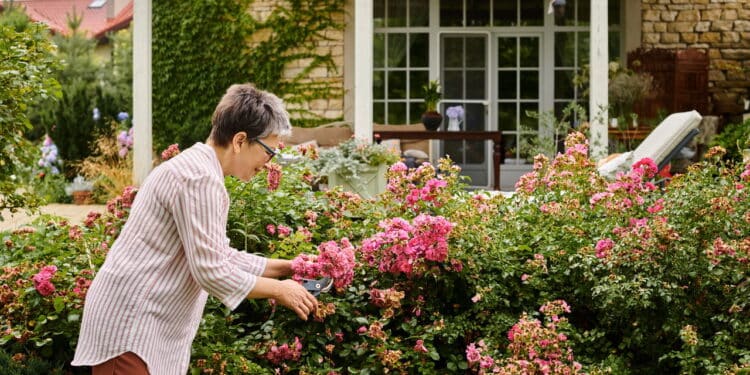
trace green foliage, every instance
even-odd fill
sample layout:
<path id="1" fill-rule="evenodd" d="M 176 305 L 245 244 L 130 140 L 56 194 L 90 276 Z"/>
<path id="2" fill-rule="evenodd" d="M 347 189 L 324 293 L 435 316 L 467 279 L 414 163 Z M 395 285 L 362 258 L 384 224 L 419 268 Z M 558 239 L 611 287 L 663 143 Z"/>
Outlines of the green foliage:
<path id="1" fill-rule="evenodd" d="M 0 25 L 8 26 L 9 27 L 20 33 L 25 31 L 30 27 L 31 22 L 21 6 L 14 6 L 12 0 L 11 2 L 3 0 L 3 11 L 0 15 Z"/>
<path id="2" fill-rule="evenodd" d="M 294 108 L 296 104 L 303 104 L 315 99 L 326 99 L 343 96 L 342 88 L 327 80 L 316 81 L 309 78 L 310 73 L 318 68 L 335 72 L 337 68 L 331 54 L 319 54 L 316 49 L 330 39 L 327 35 L 333 31 L 344 29 L 343 19 L 345 2 L 340 0 L 289 0 L 286 6 L 276 6 L 267 19 L 261 21 L 256 18 L 252 37 L 264 30 L 271 30 L 271 34 L 249 48 L 248 59 L 253 62 L 249 72 L 249 81 L 255 83 L 258 87 L 274 93 L 292 105 L 290 113 L 301 126 L 308 122 L 316 124 L 316 117 L 308 111 Z M 304 69 L 287 78 L 285 70 L 297 63 L 301 63 Z M 329 122 L 333 119 L 318 119 L 320 121 Z"/>
<path id="3" fill-rule="evenodd" d="M 750 166 L 722 160 L 721 150 L 712 149 L 704 160 L 659 189 L 652 182 L 656 167 L 646 159 L 613 181 L 601 177 L 589 157 L 584 134 L 573 132 L 566 138 L 566 150 L 552 160 L 540 155 L 511 198 L 470 190 L 450 160 L 409 170 L 402 163 L 390 167 L 388 191 L 371 200 L 338 190 L 316 191 L 308 159 L 285 166 L 277 188 L 265 170 L 247 183 L 226 179 L 231 200 L 227 231 L 234 246 L 274 257 L 291 258 L 301 253 L 315 254 L 321 244 L 347 237 L 355 247 L 356 261 L 353 282 L 320 295 L 318 311 L 305 322 L 286 308 L 264 301 L 246 301 L 232 313 L 211 298 L 193 347 L 192 373 L 226 371 L 240 373 L 378 374 L 382 373 L 445 374 L 483 373 L 467 353 L 479 347 L 488 365 L 484 373 L 522 365 L 529 357 L 554 359 L 569 373 L 614 374 L 717 374 L 746 372 L 750 362 L 750 278 Z M 42 297 L 28 282 L 43 265 L 58 265 L 53 283 L 67 291 L 84 268 L 95 271 L 103 258 L 94 244 L 113 241 L 105 221 L 82 229 L 82 238 L 71 235 L 71 227 L 54 221 L 31 231 L 3 235 L 7 251 L 0 253 L 0 281 L 10 287 L 0 289 L 0 330 L 12 329 L 0 345 L 9 354 L 27 352 L 44 356 L 50 349 L 67 356 L 76 336 L 75 322 L 60 321 L 76 312 L 78 299 L 70 293 Z M 414 256 L 394 267 L 387 262 L 432 247 L 443 232 L 445 257 Z M 290 359 L 278 361 L 270 354 L 299 339 L 301 347 Z M 425 219 L 439 219 L 445 225 L 419 231 L 408 228 Z"/>
<path id="4" fill-rule="evenodd" d="M 19 356 L 15 359 L 2 350 L 0 350 L 0 367 L 4 375 L 37 375 L 41 374 L 58 375 L 64 374 L 61 368 L 63 366 L 55 366 L 47 361 L 42 360 L 38 358 L 29 358 L 25 355 Z"/>
<path id="5" fill-rule="evenodd" d="M 722 130 L 711 142 L 711 146 L 720 146 L 727 150 L 725 157 L 735 161 L 742 161 L 742 150 L 750 147 L 750 119 L 741 124 L 727 124 Z"/>
<path id="6" fill-rule="evenodd" d="M 59 86 L 52 76 L 55 60 L 49 56 L 53 48 L 45 36 L 46 30 L 38 25 L 30 25 L 24 32 L 17 32 L 8 26 L 0 25 L 0 79 L 0 155 L 0 209 L 9 209 L 14 212 L 17 208 L 32 207 L 38 204 L 38 199 L 31 192 L 22 190 L 22 180 L 20 176 L 25 168 L 34 163 L 33 156 L 29 151 L 33 149 L 23 137 L 24 133 L 32 127 L 28 117 L 28 108 L 35 96 L 50 98 L 59 96 Z"/>
<path id="7" fill-rule="evenodd" d="M 422 87 L 426 113 L 427 112 L 433 112 L 437 110 L 437 103 L 441 100 L 442 96 L 440 90 L 440 86 L 439 81 L 435 80 L 431 80 L 427 84 Z"/>
<path id="8" fill-rule="evenodd" d="M 108 211 L 102 214 L 90 214 L 82 225 L 71 225 L 68 221 L 50 216 L 42 216 L 29 226 L 19 228 L 11 232 L 0 233 L 4 248 L 0 256 L 0 262 L 3 266 L 0 270 L 0 301 L 0 350 L 13 355 L 20 353 L 42 359 L 51 363 L 68 364 L 72 357 L 80 329 L 80 322 L 85 296 L 96 271 L 103 264 L 107 251 L 123 226 L 130 206 L 124 204 L 121 196 L 108 205 Z M 51 294 L 42 294 L 33 281 L 34 276 L 50 268 L 55 267 L 49 280 L 53 287 Z M 128 194 L 127 202 L 132 202 L 132 195 Z"/>
<path id="9" fill-rule="evenodd" d="M 362 173 L 380 164 L 385 164 L 390 165 L 399 160 L 399 155 L 385 145 L 379 144 L 369 144 L 354 138 L 352 138 L 334 147 L 320 151 L 317 159 L 313 161 L 312 165 L 318 175 L 325 176 L 332 174 L 337 174 L 348 179 L 358 179 Z"/>
<path id="10" fill-rule="evenodd" d="M 529 134 L 527 137 L 522 137 L 520 147 L 521 154 L 531 156 L 542 154 L 550 158 L 554 157 L 557 152 L 563 151 L 563 141 L 569 132 L 575 130 L 572 124 L 573 119 L 578 119 L 579 123 L 586 122 L 586 110 L 579 104 L 575 102 L 571 102 L 563 108 L 561 118 L 558 120 L 553 111 L 540 113 L 533 111 L 527 111 L 526 115 L 530 118 L 538 119 L 539 125 L 539 132 L 534 128 L 525 127 L 523 130 Z"/>
<path id="11" fill-rule="evenodd" d="M 48 133 L 59 146 L 61 156 L 69 165 L 73 165 L 91 155 L 94 141 L 98 135 L 109 129 L 109 121 L 122 111 L 128 112 L 132 103 L 131 96 L 132 64 L 127 54 L 131 53 L 131 43 L 129 33 L 124 31 L 121 36 L 113 36 L 113 59 L 101 64 L 96 59 L 94 53 L 97 41 L 89 39 L 76 28 L 81 18 L 72 17 L 69 21 L 72 30 L 70 35 L 55 35 L 53 38 L 58 47 L 57 55 L 63 66 L 55 74 L 62 87 L 62 98 L 54 102 L 41 97 L 33 108 L 32 121 L 36 127 L 27 136 L 31 139 L 37 139 Z M 93 112 L 94 108 L 98 108 L 101 117 L 94 119 Z M 73 169 L 67 169 L 66 173 L 73 173 Z"/>
<path id="12" fill-rule="evenodd" d="M 343 14 L 344 2 L 339 0 L 289 1 L 287 6 L 274 8 L 264 21 L 247 12 L 253 0 L 232 0 L 210 1 L 201 0 L 196 2 L 164 1 L 153 4 L 153 86 L 154 98 L 153 107 L 155 148 L 162 149 L 173 143 L 188 145 L 205 140 L 210 130 L 210 119 L 216 105 L 228 86 L 235 83 L 252 82 L 259 88 L 273 92 L 291 105 L 289 109 L 294 118 L 295 125 L 315 124 L 332 120 L 318 118 L 307 111 L 294 109 L 296 104 L 306 103 L 313 99 L 332 98 L 344 94 L 333 82 L 309 80 L 309 73 L 315 69 L 335 69 L 331 54 L 316 54 L 315 48 L 327 39 L 326 31 L 343 29 L 343 23 L 334 15 Z M 285 69 L 297 63 L 305 67 L 292 77 L 285 76 Z"/>

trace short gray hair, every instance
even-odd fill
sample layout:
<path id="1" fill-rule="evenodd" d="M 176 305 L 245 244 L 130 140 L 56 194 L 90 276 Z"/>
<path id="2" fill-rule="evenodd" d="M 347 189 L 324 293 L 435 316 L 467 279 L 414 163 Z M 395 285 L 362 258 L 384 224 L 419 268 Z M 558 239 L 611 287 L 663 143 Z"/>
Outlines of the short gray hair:
<path id="1" fill-rule="evenodd" d="M 235 134 L 245 131 L 250 139 L 264 138 L 274 134 L 283 137 L 291 134 L 291 126 L 288 113 L 284 107 L 283 101 L 274 94 L 256 88 L 251 84 L 235 84 L 229 87 L 217 106 L 212 117 L 212 128 L 210 137 L 217 145 L 224 146 L 228 145 Z"/>

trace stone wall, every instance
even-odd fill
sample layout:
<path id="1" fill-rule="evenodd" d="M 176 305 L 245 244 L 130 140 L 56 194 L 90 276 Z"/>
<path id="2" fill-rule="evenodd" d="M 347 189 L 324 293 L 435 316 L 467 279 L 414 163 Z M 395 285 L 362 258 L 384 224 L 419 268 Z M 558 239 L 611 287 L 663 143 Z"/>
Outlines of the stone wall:
<path id="1" fill-rule="evenodd" d="M 327 39 L 316 41 L 316 49 L 318 54 L 322 55 L 330 53 L 338 70 L 334 71 L 323 68 L 316 68 L 307 73 L 302 81 L 313 81 L 326 84 L 338 88 L 343 92 L 344 81 L 343 77 L 344 67 L 344 30 L 329 30 L 324 33 Z M 309 110 L 316 115 L 331 119 L 339 119 L 343 117 L 343 98 L 319 99 L 297 106 Z M 256 0 L 251 5 L 249 11 L 255 19 L 262 21 L 268 18 L 276 7 L 281 6 L 289 7 L 288 3 L 282 0 Z M 306 69 L 309 64 L 309 60 L 297 60 L 285 68 L 285 78 L 290 79 L 297 76 Z M 268 37 L 270 30 L 260 30 L 254 34 L 252 43 L 261 41 Z M 332 15 L 337 22 L 344 22 L 344 14 Z"/>
<path id="2" fill-rule="evenodd" d="M 748 98 L 748 90 L 750 86 L 750 1 L 744 0 L 642 0 L 642 47 L 673 49 L 696 48 L 707 52 L 709 57 L 709 89 L 712 112 L 718 114 L 736 114 L 742 112 L 743 99 Z"/>

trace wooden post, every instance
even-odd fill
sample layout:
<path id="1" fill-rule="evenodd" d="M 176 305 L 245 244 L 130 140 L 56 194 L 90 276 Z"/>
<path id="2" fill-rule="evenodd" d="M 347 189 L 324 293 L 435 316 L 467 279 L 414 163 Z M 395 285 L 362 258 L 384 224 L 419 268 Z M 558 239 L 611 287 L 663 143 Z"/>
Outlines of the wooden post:
<path id="1" fill-rule="evenodd" d="M 590 149 L 592 158 L 599 160 L 608 154 L 608 81 L 608 66 L 609 62 L 608 49 L 608 0 L 590 0 L 591 7 L 590 54 L 590 99 L 589 103 L 591 127 Z"/>
<path id="2" fill-rule="evenodd" d="M 353 121 L 355 138 L 372 142 L 373 118 L 372 88 L 373 74 L 373 0 L 359 0 L 351 2 L 354 9 L 347 13 L 352 14 L 353 22 L 348 22 L 349 33 L 353 35 L 353 43 L 345 45 L 348 50 L 346 54 L 352 64 L 346 66 L 353 66 L 352 71 L 346 70 L 344 76 L 353 75 L 352 81 L 353 87 L 348 88 L 353 92 L 353 102 L 350 108 Z"/>
<path id="3" fill-rule="evenodd" d="M 152 168 L 152 33 L 152 6 L 150 0 L 135 0 L 134 5 L 133 34 L 133 125 L 134 129 L 133 168 L 133 184 L 140 186 Z"/>

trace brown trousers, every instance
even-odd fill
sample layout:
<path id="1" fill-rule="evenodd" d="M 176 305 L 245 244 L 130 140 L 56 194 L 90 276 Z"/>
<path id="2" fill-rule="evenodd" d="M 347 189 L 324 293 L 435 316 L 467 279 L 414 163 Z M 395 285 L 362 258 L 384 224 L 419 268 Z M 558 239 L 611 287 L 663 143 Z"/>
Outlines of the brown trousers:
<path id="1" fill-rule="evenodd" d="M 126 352 L 103 363 L 93 367 L 92 371 L 92 375 L 150 375 L 147 366 L 144 361 L 133 352 Z"/>

